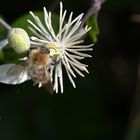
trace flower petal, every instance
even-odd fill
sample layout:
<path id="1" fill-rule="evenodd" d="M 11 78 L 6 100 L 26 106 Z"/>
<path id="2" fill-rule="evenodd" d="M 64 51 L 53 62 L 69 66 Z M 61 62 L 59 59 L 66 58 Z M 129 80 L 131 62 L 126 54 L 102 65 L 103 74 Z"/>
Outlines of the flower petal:
<path id="1" fill-rule="evenodd" d="M 0 65 L 0 83 L 10 84 L 14 85 L 19 84 L 25 82 L 25 81 L 30 79 L 27 74 L 26 71 L 23 72 L 19 75 L 20 74 L 16 75 L 9 75 L 7 74 L 8 70 L 14 66 L 16 65 L 14 64 L 6 64 L 4 65 Z"/>

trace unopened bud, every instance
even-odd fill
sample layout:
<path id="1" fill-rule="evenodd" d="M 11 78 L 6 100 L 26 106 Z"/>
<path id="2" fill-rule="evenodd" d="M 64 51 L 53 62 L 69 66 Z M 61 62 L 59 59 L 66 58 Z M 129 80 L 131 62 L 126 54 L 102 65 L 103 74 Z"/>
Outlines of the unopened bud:
<path id="1" fill-rule="evenodd" d="M 29 37 L 27 33 L 24 29 L 20 28 L 13 28 L 11 29 L 13 30 L 9 31 L 8 38 L 9 43 L 14 50 L 18 53 L 20 53 L 18 54 L 24 53 L 28 51 L 30 47 L 30 41 Z"/>

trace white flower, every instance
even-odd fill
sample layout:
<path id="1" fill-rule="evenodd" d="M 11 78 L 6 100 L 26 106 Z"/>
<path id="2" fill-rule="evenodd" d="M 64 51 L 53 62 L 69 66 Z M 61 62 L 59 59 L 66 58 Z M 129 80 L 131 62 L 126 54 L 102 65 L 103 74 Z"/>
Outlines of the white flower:
<path id="1" fill-rule="evenodd" d="M 57 35 L 53 29 L 51 19 L 51 13 L 46 11 L 46 9 L 44 6 L 44 14 L 45 26 L 41 23 L 40 19 L 32 12 L 30 12 L 30 13 L 34 19 L 34 23 L 30 20 L 27 21 L 32 25 L 28 28 L 33 32 L 35 36 L 31 37 L 32 43 L 32 45 L 41 46 L 45 44 L 47 46 L 46 47 L 50 48 L 50 55 L 53 56 L 57 55 L 57 59 L 58 63 L 55 65 L 50 65 L 50 72 L 52 79 L 54 83 L 54 89 L 57 94 L 59 85 L 60 84 L 61 93 L 63 93 L 63 75 L 62 64 L 64 65 L 65 69 L 70 81 L 75 89 L 76 86 L 75 83 L 72 77 L 77 77 L 76 76 L 74 72 L 78 73 L 80 76 L 84 77 L 82 71 L 86 71 L 88 73 L 87 69 L 88 65 L 86 65 L 80 62 L 80 60 L 85 58 L 86 57 L 90 57 L 92 56 L 85 53 L 83 52 L 86 51 L 90 51 L 92 50 L 91 46 L 93 46 L 93 44 L 87 45 L 80 45 L 85 41 L 81 38 L 91 29 L 86 26 L 83 30 L 80 26 L 81 24 L 81 20 L 83 16 L 83 14 L 81 14 L 77 17 L 73 19 L 72 20 L 73 12 L 70 13 L 67 23 L 65 20 L 66 15 L 67 11 L 65 10 L 63 13 L 63 6 L 61 2 L 60 3 L 60 7 L 59 26 L 59 33 L 58 31 Z"/>
<path id="2" fill-rule="evenodd" d="M 30 29 L 34 34 L 35 35 L 31 37 L 31 47 L 39 47 L 43 46 L 47 47 L 50 51 L 50 57 L 53 63 L 49 64 L 49 69 L 50 75 L 54 85 L 54 89 L 58 94 L 59 87 L 60 85 L 60 90 L 62 94 L 63 92 L 63 69 L 65 68 L 68 77 L 74 88 L 76 87 L 73 77 L 76 78 L 76 76 L 75 72 L 81 76 L 84 77 L 83 71 L 88 72 L 87 67 L 89 66 L 80 62 L 80 61 L 86 57 L 90 57 L 92 56 L 84 52 L 87 51 L 91 51 L 92 49 L 93 44 L 87 45 L 80 44 L 84 42 L 83 37 L 83 36 L 91 29 L 86 26 L 84 29 L 80 27 L 81 25 L 81 20 L 83 16 L 83 14 L 81 14 L 75 18 L 73 19 L 72 20 L 73 14 L 73 12 L 71 12 L 68 18 L 68 20 L 66 23 L 65 19 L 67 11 L 65 10 L 63 13 L 63 7 L 61 1 L 60 3 L 60 8 L 59 25 L 59 29 L 57 35 L 53 29 L 51 19 L 51 13 L 46 11 L 46 9 L 44 6 L 44 14 L 45 26 L 41 23 L 40 19 L 32 12 L 30 12 L 30 13 L 34 19 L 34 21 L 28 20 L 28 21 L 30 25 Z M 30 79 L 26 71 L 24 71 L 16 76 L 8 76 L 7 72 L 14 64 L 8 64 L 4 65 L 0 65 L 0 82 L 10 84 L 19 84 L 25 81 Z"/>

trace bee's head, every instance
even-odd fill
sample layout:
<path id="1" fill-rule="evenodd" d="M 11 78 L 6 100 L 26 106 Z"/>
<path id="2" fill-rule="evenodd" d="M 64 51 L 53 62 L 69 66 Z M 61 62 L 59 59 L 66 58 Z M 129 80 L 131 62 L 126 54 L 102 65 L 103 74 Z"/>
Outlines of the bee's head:
<path id="1" fill-rule="evenodd" d="M 42 54 L 50 54 L 50 51 L 47 47 L 41 46 L 40 50 Z"/>
<path id="2" fill-rule="evenodd" d="M 43 54 L 50 54 L 50 50 L 47 48 L 43 46 L 39 47 L 32 47 L 27 51 L 26 56 L 29 57 L 31 53 L 35 50 L 39 51 Z"/>

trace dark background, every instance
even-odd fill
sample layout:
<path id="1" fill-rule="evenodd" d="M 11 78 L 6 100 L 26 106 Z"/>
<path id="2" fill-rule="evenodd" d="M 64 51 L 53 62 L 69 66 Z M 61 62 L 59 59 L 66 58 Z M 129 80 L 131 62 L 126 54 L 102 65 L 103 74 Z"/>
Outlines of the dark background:
<path id="1" fill-rule="evenodd" d="M 92 53 L 93 57 L 92 59 L 86 59 L 86 62 L 89 66 L 90 75 L 86 74 L 85 78 L 77 76 L 76 82 L 77 88 L 75 89 L 72 87 L 67 77 L 64 80 L 64 94 L 59 94 L 49 95 L 44 88 L 39 89 L 35 86 L 32 86 L 33 83 L 29 81 L 20 85 L 15 86 L 0 84 L 0 140 L 70 140 L 130 140 L 139 140 L 140 127 L 139 102 L 139 80 L 138 73 L 139 71 L 140 23 L 132 22 L 130 16 L 133 14 L 140 14 L 140 4 L 139 0 L 108 0 L 103 5 L 99 15 L 98 23 L 99 21 L 100 34 L 98 37 L 98 42 L 93 46 L 94 50 Z M 31 10 L 42 10 L 42 7 L 45 6 L 52 11 L 51 7 L 54 0 L 20 0 L 22 1 L 16 0 L 9 1 L 7 0 L 3 0 L 0 5 L 0 13 L 2 17 L 4 17 L 7 22 L 11 24 L 19 17 Z M 68 9 L 68 12 L 74 11 L 75 16 L 83 12 L 85 13 L 90 6 L 90 0 L 63 0 L 64 9 Z M 59 10 L 59 6 L 54 10 L 57 14 Z M 86 39 L 91 42 L 88 36 Z"/>

